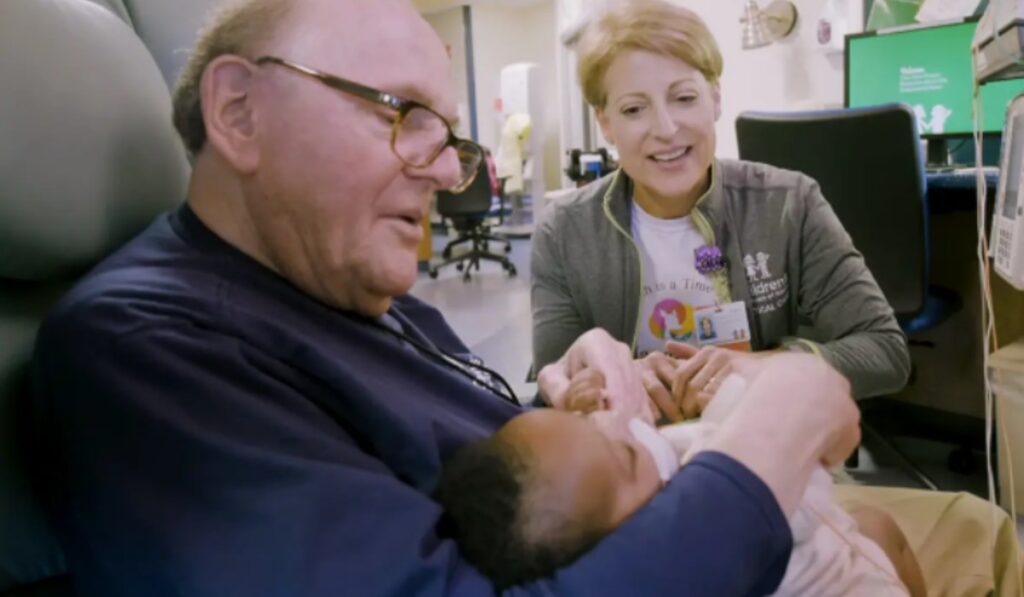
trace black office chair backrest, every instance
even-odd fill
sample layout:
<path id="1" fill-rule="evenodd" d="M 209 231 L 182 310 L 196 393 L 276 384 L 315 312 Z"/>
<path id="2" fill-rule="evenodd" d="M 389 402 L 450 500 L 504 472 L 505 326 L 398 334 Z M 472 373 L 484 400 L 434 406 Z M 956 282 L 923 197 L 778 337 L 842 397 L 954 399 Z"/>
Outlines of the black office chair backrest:
<path id="1" fill-rule="evenodd" d="M 740 159 L 760 162 L 805 173 L 818 182 L 825 197 L 850 235 L 898 317 L 903 320 L 921 312 L 925 305 L 928 288 L 928 233 L 924 170 L 914 114 L 905 104 L 889 104 L 866 108 L 784 113 L 745 112 L 738 117 L 736 125 Z"/>
<path id="2" fill-rule="evenodd" d="M 445 191 L 438 191 L 436 209 L 441 216 L 451 218 L 482 217 L 490 212 L 492 202 L 491 185 L 486 160 L 481 160 L 475 179 L 467 189 L 460 193 L 456 194 Z"/>

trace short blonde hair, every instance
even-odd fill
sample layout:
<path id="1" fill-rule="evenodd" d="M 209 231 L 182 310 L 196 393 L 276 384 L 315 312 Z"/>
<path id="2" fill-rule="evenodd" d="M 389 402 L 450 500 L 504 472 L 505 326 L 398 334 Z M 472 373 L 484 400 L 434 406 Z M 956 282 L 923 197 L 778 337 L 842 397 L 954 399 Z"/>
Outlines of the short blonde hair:
<path id="1" fill-rule="evenodd" d="M 254 58 L 248 54 L 256 44 L 268 41 L 286 15 L 293 0 L 231 0 L 223 4 L 212 13 L 202 30 L 190 57 L 176 83 L 173 93 L 173 122 L 188 151 L 195 156 L 207 141 L 200 96 L 200 84 L 205 69 L 213 60 L 222 55 L 231 54 Z"/>
<path id="2" fill-rule="evenodd" d="M 631 0 L 596 16 L 586 27 L 578 45 L 578 77 L 586 102 L 598 109 L 603 109 L 607 100 L 604 78 L 611 64 L 625 50 L 641 50 L 679 59 L 700 71 L 709 82 L 716 83 L 722 74 L 723 63 L 719 47 L 702 19 L 692 11 L 664 0 Z"/>

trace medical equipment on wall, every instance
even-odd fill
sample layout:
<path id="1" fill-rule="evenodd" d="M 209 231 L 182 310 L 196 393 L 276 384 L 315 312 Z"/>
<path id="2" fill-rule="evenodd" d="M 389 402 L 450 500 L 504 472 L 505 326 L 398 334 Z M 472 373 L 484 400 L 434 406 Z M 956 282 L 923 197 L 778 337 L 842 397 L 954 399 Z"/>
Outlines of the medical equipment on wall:
<path id="1" fill-rule="evenodd" d="M 545 125 L 544 102 L 540 66 L 532 63 L 516 63 L 505 66 L 500 73 L 501 124 L 499 129 L 500 137 L 496 159 L 498 177 L 505 179 L 505 191 L 513 200 L 512 222 L 526 223 L 516 212 L 516 192 L 534 198 L 543 197 L 545 192 L 544 177 L 543 142 L 545 137 Z"/>
<path id="2" fill-rule="evenodd" d="M 1004 121 L 999 183 L 992 223 L 992 244 L 984 253 L 993 258 L 996 272 L 1017 289 L 1024 290 L 1024 222 L 1020 197 L 1020 182 L 1024 162 L 1024 93 L 1011 101 Z M 990 82 L 1024 77 L 1024 0 L 991 0 L 976 28 L 972 43 L 972 53 L 975 81 L 978 87 Z M 979 175 L 979 210 L 984 217 L 984 178 Z M 979 230 L 984 231 L 985 218 L 979 217 Z M 975 115 L 976 122 L 981 120 L 979 103 Z M 987 240 L 982 232 L 979 236 L 983 243 Z M 976 141 L 981 136 L 976 132 Z M 977 163 L 982 163 L 979 154 Z"/>
<path id="3" fill-rule="evenodd" d="M 986 233 L 987 184 L 983 169 L 982 140 L 983 104 L 980 100 L 980 86 L 991 81 L 1024 77 L 1024 57 L 1021 26 L 1024 22 L 1024 0 L 990 0 L 975 32 L 972 44 L 975 86 L 974 101 L 974 129 L 977 199 L 978 251 L 982 296 L 982 332 L 984 363 L 986 422 L 985 438 L 989 496 L 994 503 L 996 494 L 992 458 L 997 421 L 999 430 L 1000 465 L 1009 477 L 1000 476 L 1004 504 L 1008 505 L 1011 518 L 1016 520 L 1017 508 L 1013 458 L 1015 454 L 1010 442 L 1005 414 L 996 419 L 997 402 L 1001 413 L 1013 412 L 1007 401 L 1007 389 L 1014 387 L 1007 383 L 1005 367 L 1000 367 L 1000 355 L 1004 356 L 997 333 L 988 257 L 993 257 L 996 271 L 1018 289 L 1022 288 L 1020 262 L 1024 261 L 1021 224 L 1022 220 L 1019 197 L 1021 172 L 1023 167 L 1021 146 L 1024 141 L 1024 107 L 1021 94 L 1011 101 L 1004 124 L 999 186 L 992 226 L 994 246 L 990 247 Z M 1020 587 L 1017 595 L 1024 595 L 1024 587 Z"/>
<path id="4" fill-rule="evenodd" d="M 815 30 L 816 47 L 825 52 L 843 52 L 845 35 L 849 32 L 846 0 L 825 0 L 824 5 L 816 21 Z"/>
<path id="5" fill-rule="evenodd" d="M 496 170 L 498 178 L 505 180 L 504 192 L 508 195 L 525 192 L 526 176 L 526 161 L 529 154 L 528 146 L 530 141 L 532 121 L 528 113 L 516 112 L 505 116 L 501 129 L 496 161 Z"/>
<path id="6" fill-rule="evenodd" d="M 1012 101 L 1007 112 L 1003 136 L 1000 171 L 1001 173 L 994 211 L 992 215 L 991 250 L 996 272 L 1018 290 L 1024 290 L 1024 202 L 1020 198 L 1022 171 L 1024 167 L 1024 94 L 1020 94 Z"/>
<path id="7" fill-rule="evenodd" d="M 981 84 L 996 80 L 1008 79 L 1024 77 L 1024 0 L 991 0 L 976 29 L 972 45 L 976 80 Z"/>

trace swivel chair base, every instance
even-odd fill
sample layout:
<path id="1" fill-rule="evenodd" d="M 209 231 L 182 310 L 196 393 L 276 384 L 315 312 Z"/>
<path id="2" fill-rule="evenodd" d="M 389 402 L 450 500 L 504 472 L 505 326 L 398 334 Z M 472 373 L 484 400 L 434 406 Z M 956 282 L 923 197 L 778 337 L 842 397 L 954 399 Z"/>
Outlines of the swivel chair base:
<path id="1" fill-rule="evenodd" d="M 440 268 L 454 263 L 458 271 L 463 272 L 463 280 L 468 282 L 471 278 L 471 271 L 475 268 L 479 272 L 481 260 L 493 261 L 501 264 L 503 269 L 510 277 L 514 277 L 518 274 L 516 268 L 507 257 L 486 251 L 487 239 L 474 240 L 473 247 L 469 252 L 450 257 L 438 264 L 430 267 L 428 274 L 433 280 L 438 277 Z"/>
<path id="2" fill-rule="evenodd" d="M 485 233 L 479 236 L 483 243 L 482 247 L 483 251 L 489 251 L 489 242 L 499 243 L 504 245 L 503 250 L 506 254 L 511 252 L 511 242 L 508 238 L 498 235 Z M 452 248 L 462 243 L 474 241 L 472 237 L 467 235 L 463 235 L 447 243 L 442 252 L 443 259 L 450 259 L 452 255 Z"/>

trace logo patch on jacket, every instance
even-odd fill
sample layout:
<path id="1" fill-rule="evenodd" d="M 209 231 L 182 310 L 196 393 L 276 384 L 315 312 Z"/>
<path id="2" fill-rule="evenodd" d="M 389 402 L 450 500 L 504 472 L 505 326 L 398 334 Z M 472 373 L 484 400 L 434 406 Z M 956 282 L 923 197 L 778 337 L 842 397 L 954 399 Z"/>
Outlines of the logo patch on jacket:
<path id="1" fill-rule="evenodd" d="M 787 304 L 789 291 L 788 282 L 788 274 L 784 272 L 778 277 L 774 276 L 770 268 L 771 254 L 759 251 L 753 254 L 746 254 L 743 259 L 753 303 L 752 307 L 759 314 L 771 313 Z"/>

